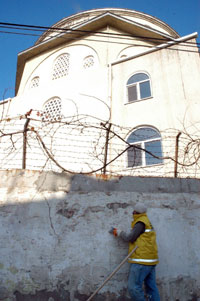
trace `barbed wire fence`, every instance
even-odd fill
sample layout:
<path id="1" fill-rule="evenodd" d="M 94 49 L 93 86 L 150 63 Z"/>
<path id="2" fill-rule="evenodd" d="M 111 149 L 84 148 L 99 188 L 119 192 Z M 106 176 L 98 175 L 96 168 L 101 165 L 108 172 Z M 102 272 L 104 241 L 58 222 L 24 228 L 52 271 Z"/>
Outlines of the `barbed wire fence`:
<path id="1" fill-rule="evenodd" d="M 42 116 L 43 112 L 32 112 L 32 110 L 26 114 L 12 118 L 5 118 L 0 121 L 0 169 L 20 169 L 39 170 L 59 172 L 67 172 L 73 174 L 131 175 L 136 176 L 180 177 L 195 178 L 200 178 L 199 166 L 200 162 L 200 138 L 196 135 L 192 135 L 185 130 L 169 129 L 161 132 L 162 153 L 157 152 L 157 147 L 152 146 L 151 150 L 141 147 L 139 143 L 134 144 L 128 143 L 127 136 L 132 129 L 109 123 L 110 122 L 95 121 L 87 116 L 78 116 L 46 121 Z M 144 155 L 155 159 L 153 164 L 148 165 L 138 164 L 137 157 Z M 131 150 L 131 166 L 127 164 L 129 150 Z"/>

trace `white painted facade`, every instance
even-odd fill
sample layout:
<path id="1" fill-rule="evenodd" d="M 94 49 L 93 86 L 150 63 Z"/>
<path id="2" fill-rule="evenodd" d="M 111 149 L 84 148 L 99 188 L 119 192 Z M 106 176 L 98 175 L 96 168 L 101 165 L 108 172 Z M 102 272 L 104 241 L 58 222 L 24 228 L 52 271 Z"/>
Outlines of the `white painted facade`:
<path id="1" fill-rule="evenodd" d="M 135 11 L 123 9 L 96 9 L 68 17 L 55 24 L 52 28 L 57 31 L 48 30 L 40 37 L 34 46 L 18 54 L 18 65 L 16 77 L 16 97 L 1 104 L 2 116 L 1 128 L 5 130 L 9 127 L 23 131 L 26 117 L 13 121 L 16 116 L 24 116 L 31 110 L 28 137 L 29 141 L 26 154 L 26 169 L 50 169 L 58 171 L 63 170 L 75 172 L 103 172 L 103 166 L 105 162 L 105 143 L 108 125 L 112 124 L 109 134 L 109 142 L 106 162 L 112 162 L 106 166 L 106 172 L 118 174 L 173 176 L 176 168 L 178 176 L 199 177 L 198 164 L 196 144 L 189 147 L 190 155 L 186 156 L 188 152 L 187 144 L 190 143 L 191 135 L 195 136 L 198 132 L 200 102 L 197 96 L 200 77 L 200 65 L 198 49 L 195 40 L 197 32 L 182 38 L 170 26 L 154 17 Z M 136 148 L 136 155 L 133 159 L 133 149 L 128 162 L 126 141 L 131 139 L 130 134 L 139 129 L 144 129 L 145 134 L 152 131 L 156 136 L 147 137 L 146 141 L 134 141 L 135 145 L 151 151 L 163 159 L 155 158 Z M 21 168 L 22 151 L 12 151 L 4 160 L 5 153 L 1 152 L 1 168 L 12 168 L 14 159 L 16 168 Z M 15 144 L 19 143 L 18 150 L 23 149 L 22 133 L 20 138 L 16 138 Z M 42 148 L 39 136 L 48 148 L 48 153 Z M 145 78 L 140 81 L 132 82 L 138 74 Z M 3 145 L 8 149 L 7 143 L 12 147 L 10 140 Z M 34 135 L 34 144 L 30 142 Z M 180 138 L 175 139 L 180 131 Z M 177 157 L 180 164 L 176 165 Z M 127 88 L 127 81 L 131 82 Z M 57 166 L 52 158 L 56 160 Z M 51 121 L 60 121 L 55 123 Z"/>

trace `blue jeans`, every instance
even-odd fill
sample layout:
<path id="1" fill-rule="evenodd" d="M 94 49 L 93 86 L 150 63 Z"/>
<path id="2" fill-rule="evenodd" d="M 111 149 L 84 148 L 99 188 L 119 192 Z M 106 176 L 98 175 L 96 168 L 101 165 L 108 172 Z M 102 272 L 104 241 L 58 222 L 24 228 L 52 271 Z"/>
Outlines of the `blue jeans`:
<path id="1" fill-rule="evenodd" d="M 146 294 L 147 294 L 149 299 L 147 300 L 156 301 L 160 301 L 160 299 L 158 289 L 156 285 L 156 280 L 155 265 L 147 265 L 135 264 L 131 264 L 130 269 L 128 283 L 128 290 L 132 301 L 144 301 L 146 300 L 144 294 L 143 287 L 143 283 L 145 284 Z"/>

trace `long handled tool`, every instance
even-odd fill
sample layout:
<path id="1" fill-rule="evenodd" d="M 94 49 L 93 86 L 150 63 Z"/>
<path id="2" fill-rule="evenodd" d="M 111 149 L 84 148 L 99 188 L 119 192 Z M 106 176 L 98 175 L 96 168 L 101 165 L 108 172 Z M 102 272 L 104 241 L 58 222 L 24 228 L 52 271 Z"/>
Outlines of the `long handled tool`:
<path id="1" fill-rule="evenodd" d="M 121 267 L 128 259 L 135 251 L 138 247 L 137 245 L 123 260 L 116 268 L 105 280 L 99 288 L 85 301 L 90 301 L 99 291 L 113 276 Z"/>

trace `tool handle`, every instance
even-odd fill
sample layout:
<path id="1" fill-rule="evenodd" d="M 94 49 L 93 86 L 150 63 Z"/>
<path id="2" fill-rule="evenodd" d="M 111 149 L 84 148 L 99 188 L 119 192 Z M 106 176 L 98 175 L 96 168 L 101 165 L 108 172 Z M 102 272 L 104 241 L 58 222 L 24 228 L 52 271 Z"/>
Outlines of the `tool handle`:
<path id="1" fill-rule="evenodd" d="M 135 251 L 138 247 L 137 245 L 123 260 L 115 269 L 105 280 L 99 288 L 85 301 L 90 301 L 99 291 L 113 276 L 121 267 L 128 259 Z"/>

